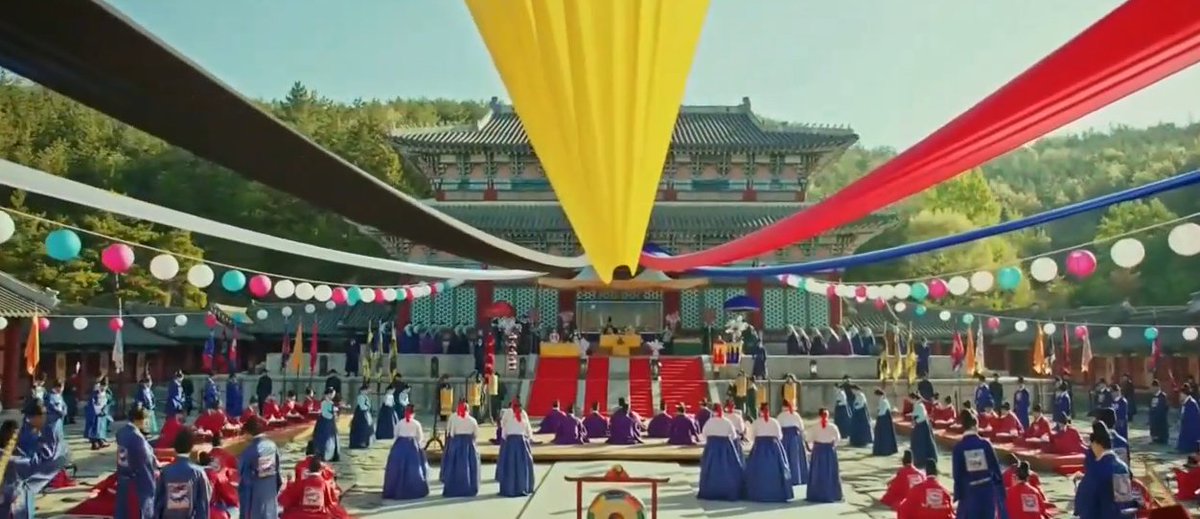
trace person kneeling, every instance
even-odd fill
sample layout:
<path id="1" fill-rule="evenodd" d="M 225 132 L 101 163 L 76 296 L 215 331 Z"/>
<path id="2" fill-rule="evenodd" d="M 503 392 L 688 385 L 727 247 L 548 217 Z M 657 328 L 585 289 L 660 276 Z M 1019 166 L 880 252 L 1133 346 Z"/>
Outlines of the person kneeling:
<path id="1" fill-rule="evenodd" d="M 957 412 L 953 404 L 951 397 L 945 397 L 944 402 L 940 405 L 936 406 L 930 416 L 934 428 L 939 429 L 947 429 L 956 424 L 958 420 Z"/>
<path id="2" fill-rule="evenodd" d="M 937 479 L 938 471 L 935 459 L 928 459 L 925 465 L 925 479 L 910 489 L 897 512 L 897 519 L 951 519 L 955 517 L 955 512 L 950 491 Z"/>
<path id="3" fill-rule="evenodd" d="M 323 475 L 323 464 L 318 457 L 313 457 L 303 478 L 287 485 L 278 497 L 278 503 L 283 510 L 280 519 L 346 519 L 348 515 L 344 508 L 340 505 L 337 487 Z"/>
<path id="4" fill-rule="evenodd" d="M 1173 468 L 1172 471 L 1175 477 L 1177 488 L 1175 494 L 1176 499 L 1184 501 L 1189 501 L 1197 499 L 1197 493 L 1200 492 L 1200 460 L 1198 460 L 1196 455 L 1189 455 L 1184 465 L 1180 468 Z"/>
<path id="5" fill-rule="evenodd" d="M 1000 416 L 993 421 L 994 432 L 993 433 L 997 442 L 1009 442 L 1021 437 L 1023 433 L 1023 429 L 1019 420 L 1015 414 L 1011 412 L 1011 407 L 1009 403 L 1005 402 L 1001 406 Z"/>
<path id="6" fill-rule="evenodd" d="M 1006 490 L 1006 506 L 1010 519 L 1047 519 L 1052 516 L 1052 511 L 1042 491 L 1030 481 L 1032 473 L 1028 462 L 1020 461 L 1016 466 L 1015 472 L 1017 483 Z"/>
<path id="7" fill-rule="evenodd" d="M 902 456 L 902 466 L 889 482 L 886 490 L 880 501 L 893 510 L 897 510 L 912 488 L 924 481 L 926 476 L 922 471 L 913 466 L 913 455 L 911 450 L 905 450 Z"/>
<path id="8" fill-rule="evenodd" d="M 197 463 L 203 467 L 212 491 L 209 509 L 209 519 L 228 519 L 232 517 L 230 511 L 238 508 L 238 497 L 236 484 L 229 477 L 230 472 L 211 452 L 202 452 L 197 455 Z"/>

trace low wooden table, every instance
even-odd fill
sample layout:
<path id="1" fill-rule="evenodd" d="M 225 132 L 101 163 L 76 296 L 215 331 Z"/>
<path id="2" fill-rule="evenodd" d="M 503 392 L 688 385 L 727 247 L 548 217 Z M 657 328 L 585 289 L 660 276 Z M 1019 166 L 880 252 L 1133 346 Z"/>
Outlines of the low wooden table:
<path id="1" fill-rule="evenodd" d="M 576 505 L 577 519 L 583 519 L 584 513 L 582 491 L 584 483 L 650 484 L 651 488 L 650 519 L 657 519 L 658 484 L 667 484 L 671 478 L 632 477 L 625 474 L 617 475 L 607 474 L 603 476 L 581 476 L 577 477 L 569 476 L 564 477 L 565 481 L 574 482 L 576 487 Z"/>

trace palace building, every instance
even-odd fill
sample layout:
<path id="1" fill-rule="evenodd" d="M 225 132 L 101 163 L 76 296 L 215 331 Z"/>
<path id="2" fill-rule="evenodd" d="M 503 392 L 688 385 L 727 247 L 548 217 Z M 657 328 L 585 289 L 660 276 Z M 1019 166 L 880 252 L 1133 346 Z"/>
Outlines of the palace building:
<path id="1" fill-rule="evenodd" d="M 682 106 L 662 173 L 657 203 L 653 211 L 647 241 L 675 253 L 699 250 L 733 240 L 806 207 L 809 180 L 859 139 L 850 128 L 776 123 L 757 116 L 747 98 L 733 106 Z M 475 123 L 456 127 L 407 129 L 394 132 L 394 145 L 413 169 L 420 171 L 436 197 L 426 203 L 478 228 L 529 248 L 557 255 L 578 255 L 581 250 L 513 108 L 493 98 L 488 113 Z M 494 301 L 509 301 L 522 314 L 532 312 L 547 320 L 566 311 L 581 315 L 584 309 L 616 305 L 639 305 L 637 316 L 652 319 L 678 313 L 683 330 L 702 328 L 706 310 L 719 311 L 724 300 L 742 293 L 758 299 L 764 308 L 751 322 L 761 329 L 782 330 L 788 324 L 823 325 L 838 321 L 840 309 L 829 300 L 758 279 L 714 281 L 705 287 L 680 291 L 609 291 L 548 289 L 531 282 L 506 284 L 472 283 L 401 309 L 401 320 L 440 324 L 476 323 L 482 310 Z M 896 220 L 888 215 L 873 215 L 834 232 L 754 260 L 759 263 L 793 262 L 851 253 Z M 444 266 L 477 267 L 481 265 L 365 228 L 396 259 Z M 654 323 L 637 323 L 653 330 Z"/>

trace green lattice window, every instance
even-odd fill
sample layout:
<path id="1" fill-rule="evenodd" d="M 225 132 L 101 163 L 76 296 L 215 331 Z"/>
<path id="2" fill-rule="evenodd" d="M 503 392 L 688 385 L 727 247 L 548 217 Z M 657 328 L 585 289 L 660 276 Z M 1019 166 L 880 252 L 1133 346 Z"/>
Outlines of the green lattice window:
<path id="1" fill-rule="evenodd" d="M 680 309 L 681 327 L 685 329 L 700 329 L 703 325 L 703 293 L 702 289 L 683 290 L 680 297 Z"/>
<path id="2" fill-rule="evenodd" d="M 411 316 L 412 322 L 420 324 L 436 324 L 434 313 L 434 305 L 430 297 L 423 297 L 411 301 Z"/>
<path id="3" fill-rule="evenodd" d="M 512 290 L 512 300 L 510 300 L 519 317 L 527 315 L 534 306 L 535 300 L 535 289 L 531 287 L 514 287 Z"/>
<path id="4" fill-rule="evenodd" d="M 455 288 L 453 292 L 456 324 L 466 324 L 470 326 L 474 326 L 476 319 L 476 296 L 475 287 L 471 286 L 460 286 Z"/>
<path id="5" fill-rule="evenodd" d="M 433 308 L 435 323 L 446 325 L 454 325 L 458 323 L 455 320 L 456 315 L 455 308 L 455 295 L 453 291 L 445 293 L 441 293 L 431 296 Z"/>
<path id="6" fill-rule="evenodd" d="M 809 326 L 816 326 L 823 327 L 829 325 L 829 315 L 830 303 L 829 298 L 824 295 L 812 294 L 806 293 L 808 300 L 808 322 Z"/>
<path id="7" fill-rule="evenodd" d="M 787 310 L 787 324 L 792 324 L 800 326 L 808 326 L 807 317 L 808 304 L 807 303 L 809 294 L 803 289 L 786 288 Z"/>
<path id="8" fill-rule="evenodd" d="M 762 302 L 762 310 L 764 327 L 769 330 L 781 330 L 786 327 L 787 321 L 787 293 L 788 289 L 779 287 L 770 287 L 764 289 L 764 299 Z"/>
<path id="9" fill-rule="evenodd" d="M 558 313 L 559 295 L 557 290 L 545 289 L 535 289 L 537 292 L 537 307 L 539 310 L 540 322 L 546 324 L 556 324 L 558 321 Z"/>

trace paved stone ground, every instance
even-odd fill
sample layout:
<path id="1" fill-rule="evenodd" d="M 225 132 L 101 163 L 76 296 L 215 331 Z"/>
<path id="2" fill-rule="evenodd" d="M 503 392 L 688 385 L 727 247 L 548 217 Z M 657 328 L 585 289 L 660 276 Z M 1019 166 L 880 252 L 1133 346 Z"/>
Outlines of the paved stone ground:
<path id="1" fill-rule="evenodd" d="M 409 502 L 384 501 L 379 497 L 390 441 L 359 451 L 344 450 L 343 460 L 337 465 L 340 485 L 349 490 L 343 501 L 346 507 L 355 517 L 385 519 L 411 516 L 414 511 L 428 512 L 431 517 L 440 512 L 452 513 L 459 517 L 476 515 L 490 519 L 570 517 L 574 515 L 574 485 L 563 480 L 564 475 L 600 475 L 611 466 L 613 462 L 572 462 L 538 466 L 538 491 L 529 499 L 498 498 L 493 466 L 484 466 L 485 481 L 479 497 L 471 499 L 445 499 L 440 497 L 441 486 L 436 480 L 437 467 L 431 475 L 431 498 Z M 895 513 L 878 503 L 878 499 L 898 465 L 898 457 L 880 458 L 870 456 L 869 450 L 843 446 L 839 452 L 846 499 L 845 503 L 814 505 L 802 501 L 803 487 L 796 487 L 797 500 L 783 505 L 764 505 L 752 503 L 710 503 L 694 499 L 699 473 L 696 467 L 665 463 L 621 463 L 631 474 L 670 477 L 673 481 L 660 490 L 660 518 L 725 518 L 733 516 L 768 519 L 837 515 L 841 518 L 894 518 Z M 79 466 L 79 480 L 95 484 L 112 470 L 112 448 L 97 452 L 88 451 L 79 425 L 68 427 L 75 459 Z M 1182 456 L 1162 448 L 1150 448 L 1144 429 L 1131 432 L 1137 475 L 1145 473 L 1139 460 L 1147 460 L 1161 474 L 1180 462 Z M 74 489 L 49 494 L 38 499 L 39 516 L 54 517 L 87 497 L 87 489 Z M 1068 510 L 1074 495 L 1074 485 L 1068 478 L 1042 473 L 1043 487 L 1049 499 L 1062 510 Z M 281 445 L 285 467 L 292 467 L 303 455 L 303 442 Z M 943 449 L 939 465 L 947 475 L 941 477 L 949 487 L 949 462 L 948 449 Z M 629 490 L 648 504 L 650 499 L 648 486 L 630 486 Z M 602 486 L 585 487 L 585 505 Z M 491 437 L 494 431 L 485 425 L 480 432 L 480 437 Z M 902 448 L 907 442 L 901 438 Z"/>

